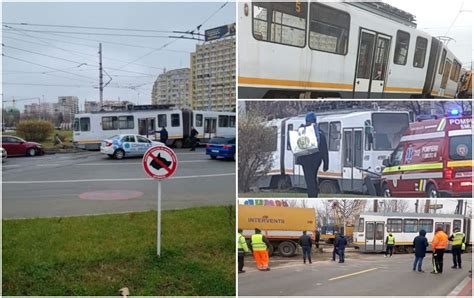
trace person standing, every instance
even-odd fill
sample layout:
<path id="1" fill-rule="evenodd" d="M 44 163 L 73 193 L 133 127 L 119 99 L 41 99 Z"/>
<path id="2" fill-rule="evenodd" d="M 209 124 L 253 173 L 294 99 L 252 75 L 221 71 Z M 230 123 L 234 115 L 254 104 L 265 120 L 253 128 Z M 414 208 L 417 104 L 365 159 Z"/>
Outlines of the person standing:
<path id="1" fill-rule="evenodd" d="M 268 266 L 269 260 L 268 253 L 268 249 L 271 245 L 269 241 L 261 234 L 261 230 L 256 228 L 255 230 L 255 234 L 251 236 L 251 245 L 254 258 L 255 258 L 257 269 L 261 271 L 270 271 L 270 268 Z"/>
<path id="2" fill-rule="evenodd" d="M 427 232 L 423 229 L 419 231 L 419 236 L 415 237 L 413 242 L 413 246 L 415 254 L 415 259 L 413 265 L 413 271 L 416 271 L 416 268 L 418 268 L 418 272 L 425 272 L 422 270 L 422 266 L 423 258 L 424 258 L 426 254 L 426 250 L 429 245 L 427 240 L 425 236 Z"/>
<path id="3" fill-rule="evenodd" d="M 344 257 L 345 255 L 345 248 L 347 244 L 347 241 L 343 234 L 339 234 L 335 240 L 335 245 L 337 249 L 337 253 L 339 256 L 339 263 L 344 263 L 345 261 Z"/>
<path id="4" fill-rule="evenodd" d="M 243 235 L 242 234 L 242 229 L 238 229 L 237 241 L 238 249 L 238 273 L 244 273 L 245 271 L 244 269 L 243 271 L 244 263 L 244 259 L 245 253 L 249 252 L 249 249 L 245 239 Z"/>
<path id="5" fill-rule="evenodd" d="M 395 237 L 391 234 L 393 233 L 389 233 L 389 234 L 386 238 L 385 243 L 386 241 L 386 246 L 385 257 L 387 257 L 388 253 L 390 253 L 390 257 L 392 257 L 392 254 L 394 249 L 395 241 Z"/>
<path id="6" fill-rule="evenodd" d="M 162 142 L 165 146 L 167 143 L 168 137 L 168 133 L 165 127 L 161 127 L 163 128 L 159 131 L 160 135 L 160 142 Z"/>
<path id="7" fill-rule="evenodd" d="M 328 151 L 326 139 L 323 133 L 321 133 L 316 123 L 317 121 L 316 116 L 314 112 L 307 112 L 305 119 L 306 123 L 306 127 L 313 125 L 316 136 L 318 143 L 318 152 L 313 153 L 308 155 L 301 156 L 297 158 L 296 163 L 302 166 L 306 183 L 308 196 L 310 198 L 317 198 L 319 192 L 318 179 L 317 175 L 318 175 L 319 168 L 322 162 L 324 163 L 323 170 L 325 173 L 329 167 Z"/>
<path id="8" fill-rule="evenodd" d="M 437 274 L 441 274 L 443 271 L 443 260 L 444 252 L 448 245 L 448 237 L 441 226 L 438 226 L 435 231 L 435 234 L 432 241 L 433 259 L 433 271 L 430 273 Z"/>
<path id="9" fill-rule="evenodd" d="M 457 269 L 457 268 L 462 269 L 461 262 L 462 244 L 465 243 L 465 234 L 461 232 L 459 228 L 455 228 L 454 231 L 453 235 L 450 236 L 449 239 L 450 240 L 452 245 L 451 249 L 453 257 L 453 266 L 450 268 Z"/>
<path id="10" fill-rule="evenodd" d="M 199 133 L 193 126 L 190 133 L 191 146 L 191 150 L 189 151 L 195 151 L 195 150 L 197 143 L 197 136 Z"/>
<path id="11" fill-rule="evenodd" d="M 336 238 L 337 240 L 338 235 L 339 234 L 335 233 L 335 237 L 333 243 L 332 261 L 336 261 L 336 255 L 338 255 L 336 243 Z"/>
<path id="12" fill-rule="evenodd" d="M 299 245 L 302 247 L 303 253 L 303 260 L 305 265 L 306 263 L 306 257 L 308 260 L 310 265 L 311 263 L 312 265 L 311 254 L 312 244 L 312 240 L 310 236 L 309 235 L 308 236 L 306 231 L 303 231 L 303 235 L 301 236 L 300 237 L 298 241 Z"/>
<path id="13" fill-rule="evenodd" d="M 317 230 L 316 229 L 315 242 L 316 248 L 319 248 L 320 234 L 321 233 Z"/>

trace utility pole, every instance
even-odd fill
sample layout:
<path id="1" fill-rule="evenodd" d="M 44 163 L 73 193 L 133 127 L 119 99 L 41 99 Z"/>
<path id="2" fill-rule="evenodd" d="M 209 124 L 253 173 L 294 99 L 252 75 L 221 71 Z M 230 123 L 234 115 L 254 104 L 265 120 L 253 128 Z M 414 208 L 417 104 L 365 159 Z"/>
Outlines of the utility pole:
<path id="1" fill-rule="evenodd" d="M 103 77 L 102 58 L 102 45 L 103 44 L 99 43 L 99 75 L 100 83 L 99 87 L 100 93 L 100 110 L 102 110 L 103 106 Z"/>

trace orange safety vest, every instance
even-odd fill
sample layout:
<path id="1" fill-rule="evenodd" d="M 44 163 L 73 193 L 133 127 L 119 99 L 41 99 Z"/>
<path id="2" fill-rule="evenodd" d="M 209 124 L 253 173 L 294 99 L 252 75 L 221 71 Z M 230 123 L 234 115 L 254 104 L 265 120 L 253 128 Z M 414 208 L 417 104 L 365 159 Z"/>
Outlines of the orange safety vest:
<path id="1" fill-rule="evenodd" d="M 438 249 L 446 249 L 448 246 L 448 238 L 447 234 L 443 231 L 440 231 L 436 233 L 432 241 L 432 248 L 433 250 Z"/>

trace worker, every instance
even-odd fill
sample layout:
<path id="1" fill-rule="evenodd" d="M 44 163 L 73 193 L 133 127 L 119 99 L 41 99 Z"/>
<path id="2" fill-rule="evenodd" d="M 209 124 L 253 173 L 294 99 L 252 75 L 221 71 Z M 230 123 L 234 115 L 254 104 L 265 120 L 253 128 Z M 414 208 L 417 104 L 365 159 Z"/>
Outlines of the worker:
<path id="1" fill-rule="evenodd" d="M 319 248 L 320 234 L 321 233 L 317 230 L 316 229 L 315 242 L 316 248 Z"/>
<path id="2" fill-rule="evenodd" d="M 453 257 L 453 265 L 451 268 L 455 269 L 460 268 L 458 269 L 462 269 L 461 263 L 461 259 L 462 247 L 465 242 L 465 234 L 461 232 L 459 228 L 455 228 L 454 231 L 453 235 L 450 236 L 449 239 L 451 242 L 451 249 Z"/>
<path id="3" fill-rule="evenodd" d="M 339 263 L 343 263 L 345 262 L 344 258 L 345 254 L 345 248 L 347 244 L 347 240 L 346 239 L 342 233 L 340 233 L 335 240 L 335 245 L 337 249 L 337 253 L 339 256 Z"/>
<path id="4" fill-rule="evenodd" d="M 302 247 L 303 253 L 303 260 L 305 265 L 306 263 L 306 257 L 308 260 L 310 265 L 311 263 L 312 265 L 311 255 L 311 251 L 313 242 L 311 238 L 307 233 L 306 231 L 302 231 L 303 235 L 301 236 L 300 237 L 298 241 L 299 245 Z"/>
<path id="5" fill-rule="evenodd" d="M 318 175 L 319 168 L 322 162 L 324 163 L 323 170 L 325 173 L 329 167 L 328 151 L 326 139 L 323 132 L 322 134 L 316 123 L 316 115 L 312 112 L 308 112 L 305 117 L 306 125 L 307 126 L 313 125 L 316 136 L 318 143 L 318 152 L 313 153 L 308 155 L 298 156 L 296 163 L 302 165 L 307 188 L 307 193 L 309 198 L 317 198 L 319 192 L 318 179 L 317 175 Z"/>
<path id="6" fill-rule="evenodd" d="M 385 257 L 387 257 L 387 256 L 390 251 L 390 257 L 392 257 L 392 254 L 394 249 L 395 241 L 395 237 L 391 234 L 393 233 L 389 233 L 389 235 L 387 236 L 385 241 L 386 245 Z"/>
<path id="7" fill-rule="evenodd" d="M 249 249 L 245 239 L 243 235 L 242 234 L 242 229 L 238 229 L 237 241 L 238 247 L 238 273 L 244 273 L 245 271 L 244 269 L 243 271 L 244 263 L 244 259 L 245 253 L 249 253 Z"/>
<path id="8" fill-rule="evenodd" d="M 432 241 L 433 261 L 433 271 L 430 273 L 437 274 L 441 274 L 443 271 L 443 260 L 444 252 L 448 245 L 448 237 L 441 226 L 438 226 L 435 231 L 435 234 Z"/>
<path id="9" fill-rule="evenodd" d="M 422 265 L 423 259 L 424 258 L 426 254 L 426 250 L 429 245 L 427 240 L 425 236 L 426 235 L 426 231 L 422 229 L 419 232 L 419 236 L 415 237 L 413 242 L 413 246 L 415 255 L 415 258 L 413 266 L 413 271 L 416 271 L 416 267 L 418 269 L 418 273 L 419 272 L 425 273 L 422 269 Z"/>
<path id="10" fill-rule="evenodd" d="M 251 236 L 251 245 L 254 258 L 255 258 L 257 269 L 261 271 L 270 271 L 270 268 L 268 266 L 269 257 L 268 254 L 268 249 L 271 245 L 269 241 L 262 235 L 260 229 L 256 228 L 255 230 L 255 234 Z"/>

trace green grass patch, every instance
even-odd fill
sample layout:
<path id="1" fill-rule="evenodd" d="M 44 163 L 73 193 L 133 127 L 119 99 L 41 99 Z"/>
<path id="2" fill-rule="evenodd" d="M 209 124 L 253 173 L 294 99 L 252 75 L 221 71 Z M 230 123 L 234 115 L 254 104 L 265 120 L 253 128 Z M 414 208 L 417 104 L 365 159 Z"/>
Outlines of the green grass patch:
<path id="1" fill-rule="evenodd" d="M 73 138 L 73 131 L 71 130 L 62 130 L 54 129 L 54 130 L 48 137 L 45 141 L 41 142 L 42 147 L 46 150 L 63 148 L 73 148 L 74 146 L 72 142 Z M 56 134 L 58 134 L 63 143 L 62 145 L 55 145 L 54 142 L 54 138 Z M 3 133 L 6 135 L 12 135 L 17 136 L 17 135 L 16 131 L 10 131 Z M 32 141 L 30 140 L 25 140 L 28 141 Z"/>
<path id="2" fill-rule="evenodd" d="M 166 211 L 162 212 L 162 237 L 161 258 L 156 257 L 156 211 L 136 213 L 60 218 L 48 218 L 13 220 L 3 220 L 3 295 L 110 295 L 118 295 L 120 287 L 128 287 L 131 295 L 235 295 L 235 209 L 230 207 L 208 207 Z"/>
<path id="3" fill-rule="evenodd" d="M 247 193 L 239 193 L 239 198 L 307 198 L 307 192 L 249 192 Z M 319 194 L 319 198 L 376 198 L 368 195 L 350 194 L 346 193 L 347 194 Z"/>

